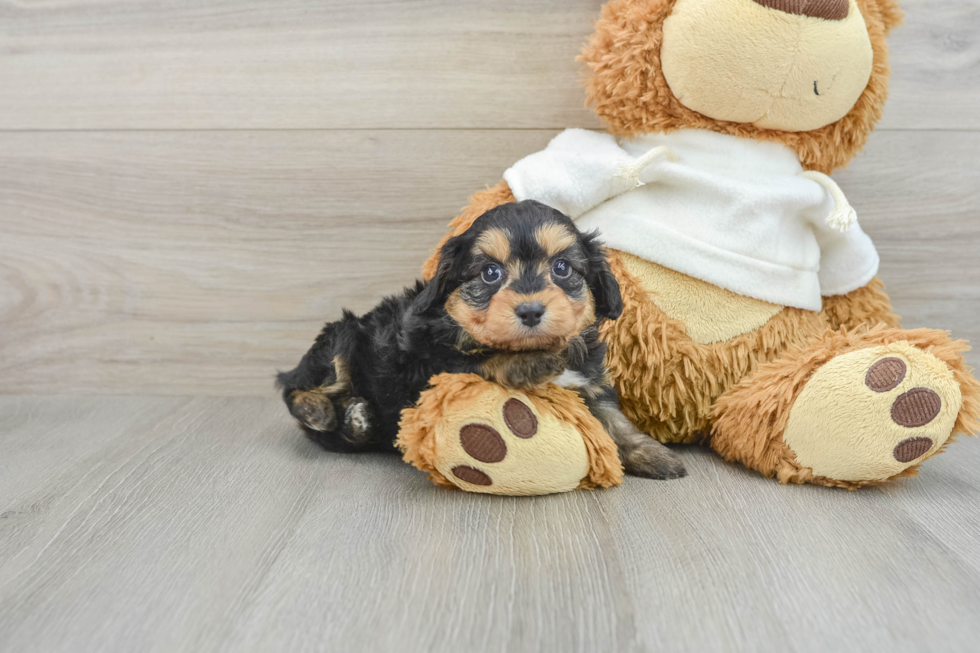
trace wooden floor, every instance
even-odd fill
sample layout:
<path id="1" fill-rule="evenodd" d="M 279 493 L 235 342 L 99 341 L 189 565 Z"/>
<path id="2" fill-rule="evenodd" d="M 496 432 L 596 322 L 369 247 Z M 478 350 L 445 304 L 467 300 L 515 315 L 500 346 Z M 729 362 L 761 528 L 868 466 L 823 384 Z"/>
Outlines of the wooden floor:
<path id="1" fill-rule="evenodd" d="M 301 436 L 276 401 L 259 398 L 48 398 L 0 397 L 0 651 L 151 651 L 497 651 L 501 652 L 698 651 L 975 651 L 980 632 L 980 447 L 963 444 L 930 462 L 923 477 L 853 494 L 816 487 L 781 487 L 696 448 L 681 450 L 691 476 L 667 483 L 630 478 L 618 489 L 534 498 L 485 497 L 440 489 L 392 455 L 325 455 Z"/>
<path id="2" fill-rule="evenodd" d="M 395 457 L 326 455 L 305 441 L 273 395 L 273 374 L 294 364 L 321 326 L 345 307 L 360 311 L 409 282 L 465 198 L 566 127 L 602 128 L 584 106 L 576 56 L 601 0 L 67 0 L 0 2 L 0 652 L 267 651 L 463 652 L 762 651 L 977 651 L 980 640 L 980 442 L 961 442 L 925 466 L 923 476 L 855 493 L 774 484 L 699 449 L 682 449 L 690 477 L 665 483 L 629 479 L 617 489 L 529 499 L 493 498 L 439 490 Z M 891 38 L 894 74 L 884 120 L 854 164 L 835 175 L 882 254 L 881 274 L 906 325 L 950 329 L 955 336 L 980 342 L 980 4 L 975 0 L 906 0 L 907 24 Z"/>

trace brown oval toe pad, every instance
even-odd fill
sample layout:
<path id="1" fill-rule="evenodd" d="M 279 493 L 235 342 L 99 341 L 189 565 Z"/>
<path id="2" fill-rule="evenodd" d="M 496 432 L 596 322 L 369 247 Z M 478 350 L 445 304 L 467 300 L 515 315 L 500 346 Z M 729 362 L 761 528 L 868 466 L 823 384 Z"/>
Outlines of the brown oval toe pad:
<path id="1" fill-rule="evenodd" d="M 893 389 L 899 385 L 906 376 L 907 368 L 906 364 L 903 360 L 893 357 L 888 357 L 877 362 L 868 369 L 865 380 L 865 384 L 872 390 L 879 393 L 886 392 Z"/>
<path id="2" fill-rule="evenodd" d="M 918 387 L 905 392 L 896 399 L 891 408 L 891 418 L 897 424 L 910 428 L 923 426 L 931 422 L 940 412 L 942 405 L 942 400 L 936 392 L 927 388 Z"/>
<path id="3" fill-rule="evenodd" d="M 903 463 L 908 463 L 922 456 L 932 448 L 934 442 L 929 438 L 921 437 L 907 439 L 899 443 L 894 449 L 893 454 L 896 460 Z"/>
<path id="4" fill-rule="evenodd" d="M 457 466 L 452 469 L 452 473 L 459 479 L 463 481 L 474 485 L 487 486 L 492 485 L 492 480 L 488 475 L 481 471 L 469 466 Z"/>
<path id="5" fill-rule="evenodd" d="M 502 461 L 506 457 L 507 451 L 506 443 L 500 434 L 490 426 L 479 424 L 470 424 L 463 427 L 460 431 L 460 442 L 465 452 L 473 458 L 483 463 L 494 463 Z"/>
<path id="6" fill-rule="evenodd" d="M 537 432 L 538 426 L 537 419 L 529 407 L 519 400 L 515 398 L 511 398 L 503 405 L 503 414 L 504 420 L 510 430 L 518 437 L 524 439 L 528 439 L 534 436 Z"/>

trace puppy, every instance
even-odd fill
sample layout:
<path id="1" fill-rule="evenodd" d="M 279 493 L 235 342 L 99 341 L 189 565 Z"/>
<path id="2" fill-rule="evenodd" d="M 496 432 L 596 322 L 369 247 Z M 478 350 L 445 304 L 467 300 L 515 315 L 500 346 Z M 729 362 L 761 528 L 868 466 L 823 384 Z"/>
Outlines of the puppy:
<path id="1" fill-rule="evenodd" d="M 386 300 L 361 318 L 345 311 L 340 321 L 327 324 L 296 368 L 277 377 L 286 405 L 310 437 L 330 451 L 393 451 L 401 410 L 415 404 L 433 375 L 444 372 L 477 374 L 509 388 L 526 388 L 552 381 L 577 392 L 617 444 L 627 474 L 660 479 L 680 477 L 686 473 L 677 455 L 639 430 L 620 412 L 617 394 L 606 378 L 605 345 L 598 340 L 598 321 L 617 318 L 623 309 L 619 288 L 595 234 L 581 234 L 569 217 L 534 200 L 503 205 L 485 213 L 466 232 L 445 242 L 435 277 Z"/>

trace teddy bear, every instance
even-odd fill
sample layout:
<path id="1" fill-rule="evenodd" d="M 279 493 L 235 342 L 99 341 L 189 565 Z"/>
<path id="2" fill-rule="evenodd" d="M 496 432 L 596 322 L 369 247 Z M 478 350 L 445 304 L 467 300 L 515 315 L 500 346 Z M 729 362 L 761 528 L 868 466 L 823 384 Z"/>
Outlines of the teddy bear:
<path id="1" fill-rule="evenodd" d="M 442 241 L 465 231 L 478 216 L 498 204 L 532 198 L 567 213 L 582 230 L 598 229 L 623 296 L 623 316 L 600 325 L 607 365 L 626 417 L 661 443 L 697 443 L 781 483 L 807 483 L 851 489 L 916 474 L 921 463 L 944 450 L 958 433 L 975 435 L 980 425 L 980 386 L 962 358 L 968 346 L 938 329 L 903 329 L 878 276 L 878 255 L 843 193 L 828 175 L 848 164 L 861 149 L 882 113 L 890 73 L 886 37 L 903 19 L 896 0 L 612 0 L 605 5 L 581 57 L 587 69 L 586 100 L 608 131 L 567 130 L 507 170 L 501 182 L 473 195 Z M 432 473 L 435 481 L 473 491 L 532 494 L 617 484 L 623 475 L 601 434 L 574 436 L 593 427 L 582 404 L 541 391 L 531 396 L 470 379 L 464 393 L 445 392 L 457 380 L 440 378 L 403 420 L 405 459 Z M 519 444 L 501 411 L 512 399 L 534 407 L 536 421 L 576 442 L 575 462 L 531 452 L 500 473 L 491 464 L 475 462 L 456 444 L 460 428 L 488 422 Z M 537 482 L 538 465 L 566 465 L 568 473 L 548 472 L 549 482 Z M 422 269 L 430 279 L 438 261 L 438 248 Z M 460 479 L 452 469 L 474 470 Z M 497 472 L 507 480 L 494 486 Z"/>

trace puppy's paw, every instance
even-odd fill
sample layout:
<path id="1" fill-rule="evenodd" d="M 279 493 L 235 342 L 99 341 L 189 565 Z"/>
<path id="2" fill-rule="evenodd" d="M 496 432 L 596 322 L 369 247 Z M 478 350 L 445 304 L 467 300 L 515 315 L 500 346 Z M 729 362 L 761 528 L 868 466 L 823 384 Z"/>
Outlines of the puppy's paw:
<path id="1" fill-rule="evenodd" d="M 358 443 L 367 441 L 371 427 L 367 402 L 360 398 L 353 398 L 345 412 L 345 421 L 350 435 L 348 439 L 353 443 Z"/>
<path id="2" fill-rule="evenodd" d="M 511 354 L 498 358 L 503 359 L 495 362 L 499 366 L 499 370 L 494 376 L 496 381 L 507 387 L 518 389 L 530 388 L 540 386 L 559 377 L 566 367 L 567 361 L 566 356 L 560 352 L 531 352 L 523 354 Z"/>
<path id="3" fill-rule="evenodd" d="M 680 478 L 686 476 L 687 472 L 679 456 L 662 444 L 651 439 L 633 446 L 625 452 L 621 449 L 620 453 L 625 472 L 630 475 L 647 478 L 661 480 Z"/>
<path id="4" fill-rule="evenodd" d="M 559 377 L 566 367 L 566 359 L 561 353 L 548 353 L 531 354 L 524 365 L 518 365 L 519 373 L 519 378 L 522 383 L 522 387 L 536 386 Z"/>
<path id="5" fill-rule="evenodd" d="M 336 414 L 332 403 L 326 395 L 314 389 L 313 391 L 296 391 L 292 393 L 289 405 L 290 413 L 307 428 L 320 432 L 328 432 L 333 430 L 337 424 Z"/>

